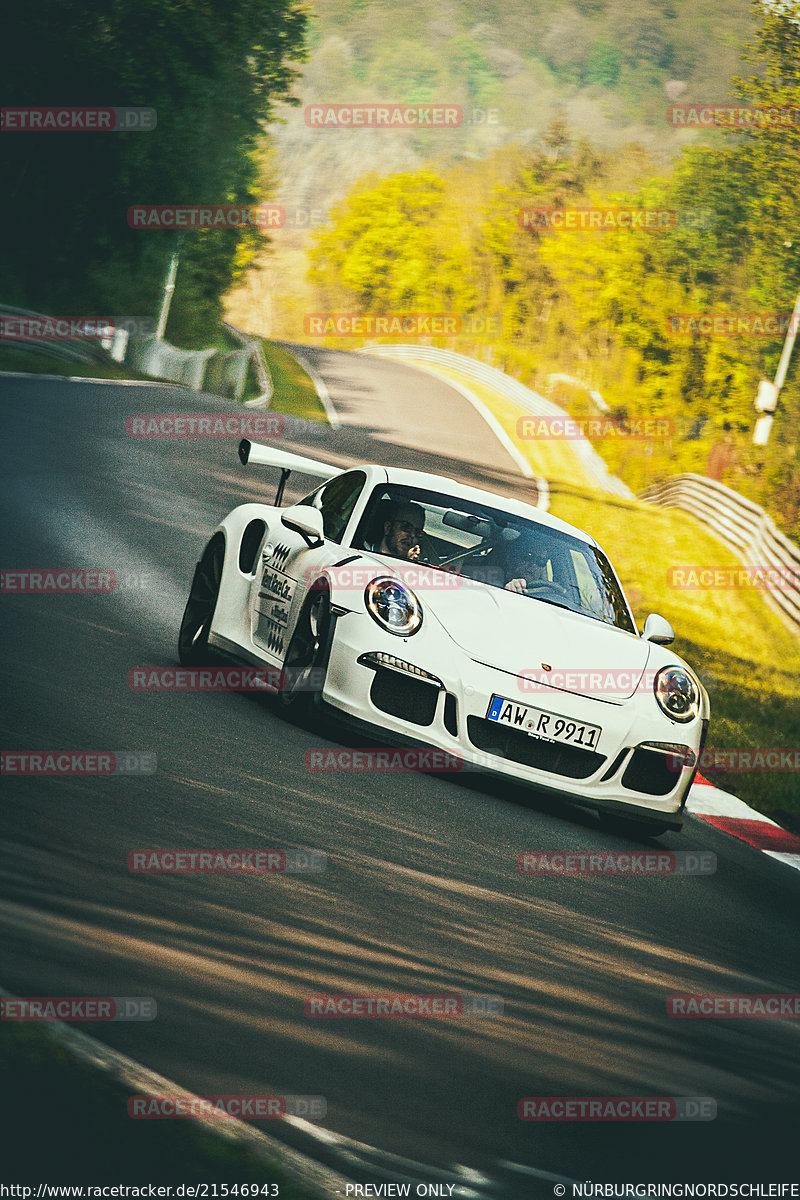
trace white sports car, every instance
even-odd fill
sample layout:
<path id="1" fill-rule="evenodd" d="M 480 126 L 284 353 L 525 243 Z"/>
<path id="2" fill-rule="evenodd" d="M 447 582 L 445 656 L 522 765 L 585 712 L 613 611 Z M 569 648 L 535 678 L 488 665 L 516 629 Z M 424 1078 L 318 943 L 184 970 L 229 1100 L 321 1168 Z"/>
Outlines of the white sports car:
<path id="1" fill-rule="evenodd" d="M 681 828 L 684 805 L 709 723 L 708 696 L 694 672 L 665 646 L 675 638 L 668 621 L 653 613 L 640 634 L 619 581 L 604 552 L 590 535 L 521 501 L 504 498 L 436 475 L 370 465 L 347 470 L 244 440 L 239 447 L 240 460 L 282 469 L 275 506 L 255 502 L 236 507 L 214 532 L 197 565 L 179 635 L 179 656 L 185 666 L 203 665 L 216 655 L 272 669 L 281 702 L 290 710 L 329 710 L 396 745 L 428 746 L 458 757 L 465 767 L 501 775 L 591 807 L 618 827 L 654 834 Z M 324 483 L 295 505 L 281 508 L 284 484 L 292 469 L 326 478 Z"/>

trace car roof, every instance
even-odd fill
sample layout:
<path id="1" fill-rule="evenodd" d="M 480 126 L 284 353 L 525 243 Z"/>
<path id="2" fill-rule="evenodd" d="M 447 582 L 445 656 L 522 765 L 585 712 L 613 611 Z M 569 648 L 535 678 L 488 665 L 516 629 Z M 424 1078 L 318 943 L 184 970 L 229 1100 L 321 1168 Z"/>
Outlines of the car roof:
<path id="1" fill-rule="evenodd" d="M 595 539 L 585 531 L 545 511 L 523 501 L 471 486 L 444 476 L 409 469 L 373 465 L 359 469 L 366 470 L 372 484 L 385 481 L 391 484 L 414 487 L 426 490 L 441 491 L 456 497 L 499 508 L 508 513 L 572 535 L 577 539 L 594 546 L 599 546 Z"/>

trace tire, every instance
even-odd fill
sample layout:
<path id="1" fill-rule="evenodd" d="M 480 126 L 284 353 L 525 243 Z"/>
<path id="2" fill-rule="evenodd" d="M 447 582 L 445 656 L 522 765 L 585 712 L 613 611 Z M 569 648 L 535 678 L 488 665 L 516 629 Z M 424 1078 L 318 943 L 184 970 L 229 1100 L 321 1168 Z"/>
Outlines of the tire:
<path id="1" fill-rule="evenodd" d="M 306 599 L 296 625 L 285 656 L 282 672 L 282 685 L 278 701 L 284 711 L 293 715 L 307 717 L 313 714 L 319 707 L 328 655 L 331 620 L 329 591 L 325 587 L 312 590 Z"/>
<path id="2" fill-rule="evenodd" d="M 622 837 L 627 837 L 637 840 L 656 837 L 668 832 L 681 832 L 668 824 L 618 816 L 614 814 L 600 814 L 601 823 L 605 829 Z"/>
<path id="3" fill-rule="evenodd" d="M 213 652 L 208 646 L 208 638 L 219 594 L 224 558 L 224 542 L 220 537 L 209 543 L 196 567 L 188 599 L 181 623 L 178 640 L 178 657 L 182 665 L 193 667 L 207 665 L 214 660 Z"/>

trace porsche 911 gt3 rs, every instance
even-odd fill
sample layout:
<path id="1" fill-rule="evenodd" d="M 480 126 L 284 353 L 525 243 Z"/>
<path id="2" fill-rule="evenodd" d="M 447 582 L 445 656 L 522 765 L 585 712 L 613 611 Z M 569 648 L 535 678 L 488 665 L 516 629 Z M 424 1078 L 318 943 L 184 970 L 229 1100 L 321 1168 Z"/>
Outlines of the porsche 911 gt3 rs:
<path id="1" fill-rule="evenodd" d="M 464 766 L 501 775 L 594 808 L 607 820 L 653 834 L 679 828 L 709 721 L 708 697 L 694 671 L 667 647 L 675 635 L 665 619 L 652 613 L 640 634 L 617 574 L 592 536 L 530 505 L 428 473 L 369 465 L 345 471 L 306 457 L 243 440 L 239 459 L 282 470 L 275 504 L 251 503 L 237 506 L 214 531 L 196 568 L 178 639 L 181 663 L 195 667 L 218 655 L 275 669 L 276 691 L 287 709 L 328 710 L 395 745 L 423 745 L 458 755 Z M 292 469 L 326 480 L 297 504 L 281 507 L 284 485 Z"/>

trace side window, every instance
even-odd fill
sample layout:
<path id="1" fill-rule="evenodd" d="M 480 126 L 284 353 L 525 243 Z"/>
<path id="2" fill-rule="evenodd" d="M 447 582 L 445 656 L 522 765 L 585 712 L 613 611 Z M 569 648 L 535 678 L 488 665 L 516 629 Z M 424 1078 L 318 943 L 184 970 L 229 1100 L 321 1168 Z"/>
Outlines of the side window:
<path id="1" fill-rule="evenodd" d="M 322 513 L 325 537 L 335 542 L 340 541 L 366 480 L 366 475 L 361 471 L 347 473 L 332 480 L 324 486 L 315 503 Z"/>
<path id="2" fill-rule="evenodd" d="M 305 505 L 319 509 L 321 506 L 320 502 L 322 493 L 322 488 L 318 487 L 315 491 L 295 502 L 299 505 Z"/>

